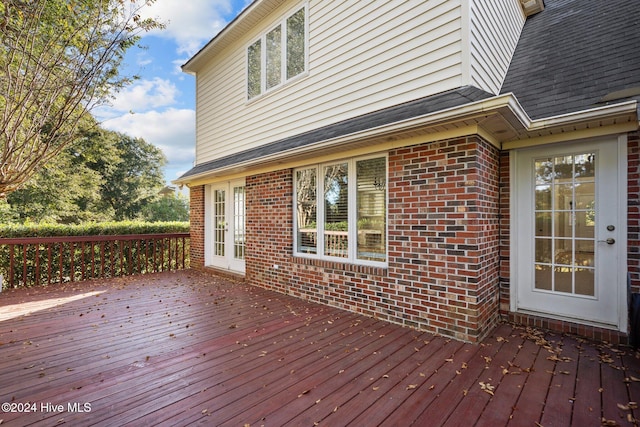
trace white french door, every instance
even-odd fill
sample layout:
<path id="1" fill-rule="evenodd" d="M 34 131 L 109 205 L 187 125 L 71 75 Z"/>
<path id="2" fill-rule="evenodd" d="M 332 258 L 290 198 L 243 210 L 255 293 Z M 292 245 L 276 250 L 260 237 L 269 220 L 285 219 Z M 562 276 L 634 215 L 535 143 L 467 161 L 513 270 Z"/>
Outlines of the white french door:
<path id="1" fill-rule="evenodd" d="M 626 178 L 623 159 L 626 142 L 612 138 L 523 150 L 512 153 L 512 248 L 513 252 L 512 275 L 512 310 L 609 327 L 626 328 L 626 271 L 624 262 L 626 251 Z"/>
<path id="2" fill-rule="evenodd" d="M 205 202 L 206 206 L 206 228 L 205 257 L 207 264 L 219 268 L 240 272 L 245 272 L 245 255 L 246 251 L 245 228 L 245 185 L 243 180 L 211 185 L 208 190 Z"/>

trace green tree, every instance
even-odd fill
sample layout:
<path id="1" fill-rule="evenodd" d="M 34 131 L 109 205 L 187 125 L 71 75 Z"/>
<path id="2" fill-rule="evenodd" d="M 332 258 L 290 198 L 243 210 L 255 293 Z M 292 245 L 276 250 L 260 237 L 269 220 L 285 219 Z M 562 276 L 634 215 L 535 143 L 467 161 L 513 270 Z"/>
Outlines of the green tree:
<path id="1" fill-rule="evenodd" d="M 103 180 L 100 186 L 100 197 L 107 208 L 113 209 L 115 220 L 135 219 L 140 216 L 145 205 L 154 201 L 159 197 L 159 191 L 164 187 L 164 179 L 162 169 L 166 162 L 166 158 L 160 149 L 146 142 L 140 138 L 134 138 L 124 134 L 112 132 L 107 132 L 107 137 L 115 141 L 112 146 L 114 154 L 118 157 L 118 161 L 110 164 L 99 162 L 97 169 L 103 173 Z"/>
<path id="2" fill-rule="evenodd" d="M 121 76 L 118 69 L 127 50 L 135 45 L 142 33 L 162 26 L 154 20 L 140 18 L 139 9 L 155 1 L 107 0 L 0 0 L 0 198 L 4 198 L 30 179 L 37 170 L 57 156 L 76 139 L 76 132 L 79 124 L 93 108 L 106 102 L 119 89 L 132 82 L 133 77 Z"/>
<path id="3" fill-rule="evenodd" d="M 102 129 L 89 122 L 85 124 L 76 141 L 48 163 L 25 184 L 7 197 L 11 210 L 2 217 L 7 221 L 13 218 L 20 222 L 28 220 L 35 222 L 79 223 L 89 221 L 107 221 L 139 218 L 145 205 L 156 200 L 163 185 L 162 167 L 165 161 L 164 156 L 160 150 L 141 139 Z"/>
<path id="4" fill-rule="evenodd" d="M 162 197 L 157 200 L 146 205 L 143 210 L 143 219 L 150 222 L 164 222 L 177 221 L 182 222 L 189 221 L 189 199 L 181 193 L 180 194 Z"/>

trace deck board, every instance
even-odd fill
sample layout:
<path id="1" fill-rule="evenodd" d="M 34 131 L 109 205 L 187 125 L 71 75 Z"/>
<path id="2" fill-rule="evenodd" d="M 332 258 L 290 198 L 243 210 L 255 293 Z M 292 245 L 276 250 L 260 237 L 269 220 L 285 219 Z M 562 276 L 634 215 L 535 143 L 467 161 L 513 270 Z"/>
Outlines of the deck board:
<path id="1" fill-rule="evenodd" d="M 183 271 L 39 288 L 4 291 L 0 298 L 0 402 L 37 404 L 36 413 L 0 412 L 1 426 L 99 425 L 166 426 L 206 425 L 249 426 L 474 425 L 478 426 L 525 425 L 600 425 L 602 419 L 615 421 L 619 425 L 633 425 L 640 412 L 631 402 L 640 401 L 640 360 L 636 352 L 502 323 L 481 344 L 468 344 L 391 324 L 243 284 L 192 271 Z M 90 403 L 90 412 L 69 412 L 67 405 Z M 494 387 L 490 395 L 479 383 Z"/>

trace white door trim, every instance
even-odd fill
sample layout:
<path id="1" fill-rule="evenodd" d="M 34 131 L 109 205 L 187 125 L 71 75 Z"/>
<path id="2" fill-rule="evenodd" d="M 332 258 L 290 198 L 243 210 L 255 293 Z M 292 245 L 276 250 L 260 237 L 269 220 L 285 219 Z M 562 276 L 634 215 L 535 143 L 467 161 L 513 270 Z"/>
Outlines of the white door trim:
<path id="1" fill-rule="evenodd" d="M 204 255 L 205 265 L 241 273 L 245 273 L 245 263 L 244 259 L 238 259 L 233 256 L 235 250 L 234 246 L 235 226 L 234 222 L 235 216 L 234 194 L 233 192 L 235 187 L 245 187 L 245 182 L 243 178 L 239 180 L 229 181 L 220 183 L 207 185 L 205 188 L 204 231 L 205 236 L 204 249 Z M 216 233 L 214 207 L 214 192 L 217 190 L 224 190 L 225 194 L 224 206 L 225 210 L 224 214 L 227 227 L 224 233 L 225 238 L 224 251 L 224 256 L 219 256 L 215 255 L 215 240 L 214 233 Z M 246 198 L 243 205 L 246 209 Z"/>
<path id="2" fill-rule="evenodd" d="M 518 306 L 518 266 L 521 261 L 519 251 L 522 244 L 519 240 L 518 230 L 522 230 L 524 219 L 520 219 L 518 214 L 522 208 L 519 204 L 518 190 L 519 184 L 517 176 L 518 155 L 524 155 L 522 150 L 514 150 L 510 152 L 510 249 L 511 253 L 510 266 L 510 311 L 533 314 L 546 317 L 609 328 L 627 332 L 628 322 L 627 318 L 628 314 L 627 264 L 627 209 L 627 134 L 618 136 L 614 136 L 564 144 L 563 145 L 569 147 L 573 144 L 578 147 L 586 142 L 600 142 L 609 141 L 616 144 L 617 150 L 618 172 L 616 179 L 616 188 L 610 190 L 617 192 L 618 201 L 617 218 L 617 234 L 615 268 L 618 273 L 617 301 L 617 325 L 612 325 L 586 321 L 545 313 L 538 313 L 534 311 L 526 310 Z"/>

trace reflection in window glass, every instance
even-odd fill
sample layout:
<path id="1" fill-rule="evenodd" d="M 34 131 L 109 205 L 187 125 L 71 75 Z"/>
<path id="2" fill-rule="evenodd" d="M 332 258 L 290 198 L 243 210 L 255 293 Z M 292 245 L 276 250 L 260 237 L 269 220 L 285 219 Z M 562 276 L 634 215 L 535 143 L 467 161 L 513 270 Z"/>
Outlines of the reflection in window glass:
<path id="1" fill-rule="evenodd" d="M 217 256 L 225 256 L 225 240 L 227 224 L 226 223 L 226 209 L 225 190 L 215 190 L 213 199 L 214 205 L 214 254 Z"/>
<path id="2" fill-rule="evenodd" d="M 594 273 L 595 247 L 596 153 L 579 153 L 539 159 L 535 161 L 535 211 L 534 215 L 535 235 L 535 288 L 539 290 L 576 294 L 586 296 L 595 296 L 595 286 Z"/>
<path id="3" fill-rule="evenodd" d="M 305 12 L 303 8 L 293 15 L 287 19 L 287 71 L 286 78 L 289 79 L 305 71 Z"/>
<path id="4" fill-rule="evenodd" d="M 297 241 L 297 251 L 303 253 L 317 254 L 317 168 L 311 168 L 297 171 L 295 179 L 296 191 L 296 207 Z"/>
<path id="5" fill-rule="evenodd" d="M 261 40 L 258 40 L 248 48 L 247 68 L 248 68 L 247 84 L 248 98 L 253 98 L 261 93 Z"/>
<path id="6" fill-rule="evenodd" d="M 285 82 L 305 72 L 306 68 L 306 8 L 303 7 L 283 20 L 267 33 L 263 34 L 259 39 L 247 48 L 247 98 L 251 99 L 266 91 L 279 87 Z"/>
<path id="7" fill-rule="evenodd" d="M 324 227 L 324 254 L 329 256 L 342 257 L 348 257 L 348 233 L 349 229 L 348 218 L 348 163 L 337 164 L 324 167 L 324 212 L 325 216 Z"/>
<path id="8" fill-rule="evenodd" d="M 357 258 L 367 260 L 382 261 L 386 260 L 386 162 L 386 158 L 375 158 L 356 162 L 357 188 Z"/>
<path id="9" fill-rule="evenodd" d="M 246 248 L 245 237 L 245 187 L 243 186 L 233 188 L 234 196 L 234 258 L 239 259 L 245 259 Z"/>
<path id="10" fill-rule="evenodd" d="M 267 34 L 266 39 L 266 88 L 269 89 L 280 84 L 281 82 L 281 58 L 281 27 L 279 26 Z"/>
<path id="11" fill-rule="evenodd" d="M 294 218 L 296 236 L 294 248 L 296 255 L 312 255 L 319 258 L 338 258 L 361 264 L 382 265 L 387 262 L 387 156 L 374 158 L 367 156 L 307 167 L 294 170 Z"/>

